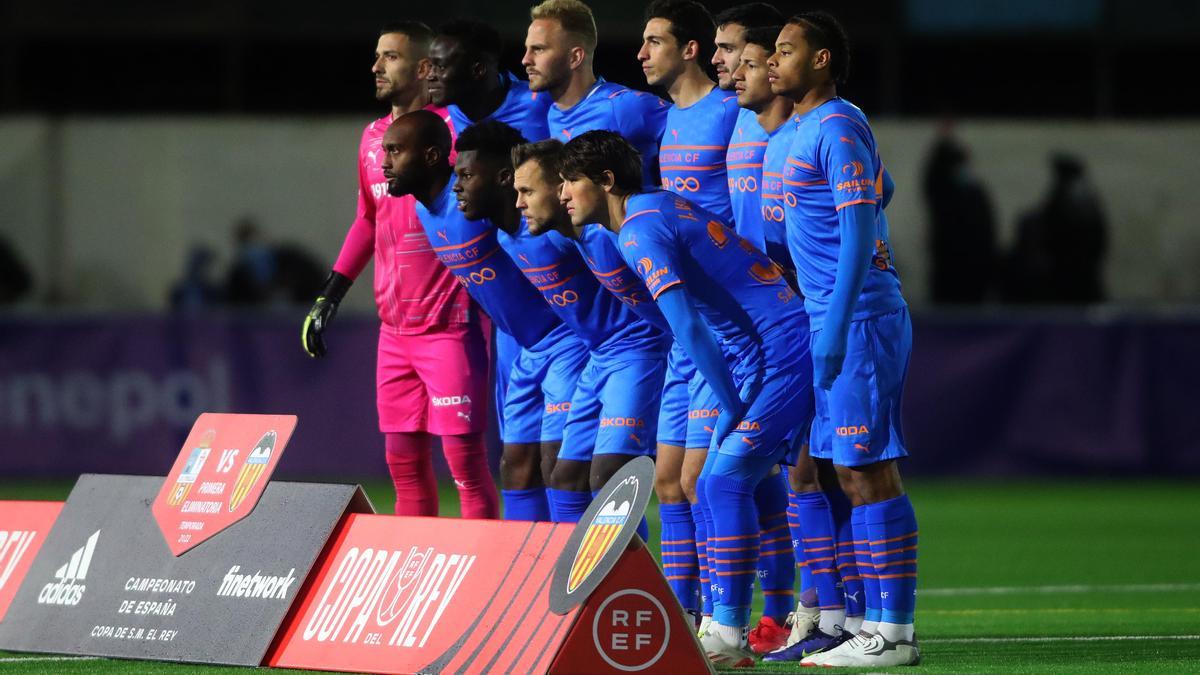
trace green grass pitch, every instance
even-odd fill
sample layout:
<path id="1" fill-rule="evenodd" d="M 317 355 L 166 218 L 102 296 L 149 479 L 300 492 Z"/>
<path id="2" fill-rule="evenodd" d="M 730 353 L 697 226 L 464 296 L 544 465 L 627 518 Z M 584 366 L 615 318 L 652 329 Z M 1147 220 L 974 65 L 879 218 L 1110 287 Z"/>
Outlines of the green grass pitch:
<path id="1" fill-rule="evenodd" d="M 920 666 L 899 671 L 949 673 L 1090 673 L 1095 672 L 1200 673 L 1200 484 L 1164 481 L 1130 482 L 985 482 L 955 479 L 911 481 L 909 488 L 920 522 L 920 578 L 917 625 L 924 661 Z M 0 673 L 202 673 L 243 672 L 247 669 L 96 659 L 47 660 L 54 656 L 0 653 Z M 65 499 L 71 482 L 0 482 L 0 499 Z M 391 488 L 385 480 L 365 484 L 377 510 L 391 510 Z M 443 487 L 442 514 L 457 515 L 458 506 L 452 485 Z M 757 671 L 788 672 L 801 669 L 761 663 Z M 658 525 L 654 503 L 649 510 L 652 538 L 657 539 Z"/>

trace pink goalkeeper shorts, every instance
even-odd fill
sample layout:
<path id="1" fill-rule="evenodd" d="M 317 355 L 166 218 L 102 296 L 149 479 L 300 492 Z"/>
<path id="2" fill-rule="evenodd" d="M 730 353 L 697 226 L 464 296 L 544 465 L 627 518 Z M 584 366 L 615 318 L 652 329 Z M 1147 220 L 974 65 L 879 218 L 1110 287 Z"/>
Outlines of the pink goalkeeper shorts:
<path id="1" fill-rule="evenodd" d="M 483 432 L 486 428 L 490 409 L 489 393 L 489 339 L 484 321 L 432 330 L 418 335 L 395 335 L 385 326 L 381 326 L 377 365 L 377 402 L 380 430 L 385 433 L 422 431 L 441 436 Z"/>

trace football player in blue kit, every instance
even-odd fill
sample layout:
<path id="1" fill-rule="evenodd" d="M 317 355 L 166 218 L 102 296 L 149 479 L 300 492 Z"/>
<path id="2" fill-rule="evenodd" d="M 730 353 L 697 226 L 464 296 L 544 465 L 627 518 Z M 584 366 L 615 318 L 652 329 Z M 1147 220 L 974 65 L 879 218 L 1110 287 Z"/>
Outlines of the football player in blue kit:
<path id="1" fill-rule="evenodd" d="M 654 440 L 650 432 L 655 426 L 669 340 L 660 329 L 642 319 L 602 286 L 589 269 L 574 242 L 547 222 L 525 219 L 518 207 L 518 193 L 514 187 L 513 149 L 526 143 L 520 133 L 506 124 L 492 121 L 476 124 L 458 136 L 455 189 L 460 209 L 469 220 L 488 220 L 496 225 L 501 246 L 543 296 L 549 307 L 590 349 L 590 358 L 578 381 L 571 400 L 560 452 L 552 472 L 548 493 L 553 520 L 577 523 L 597 490 L 630 458 L 653 455 Z"/>
<path id="2" fill-rule="evenodd" d="M 801 660 L 802 665 L 878 667 L 917 664 L 920 658 L 913 627 L 916 587 L 918 536 L 916 516 L 901 480 L 896 460 L 907 455 L 901 427 L 900 401 L 911 349 L 911 324 L 891 252 L 884 207 L 894 188 L 883 167 L 872 130 L 863 112 L 836 93 L 848 74 L 849 48 L 847 36 L 835 18 L 820 11 L 792 16 L 779 34 L 769 68 L 773 91 L 793 101 L 797 125 L 783 175 L 787 237 L 810 319 L 816 410 L 810 448 L 813 457 L 833 459 L 842 487 L 853 503 L 851 522 L 853 553 L 864 584 L 865 617 L 857 633 Z"/>
<path id="3" fill-rule="evenodd" d="M 811 363 L 806 344 L 794 337 L 804 327 L 799 298 L 784 280 L 781 269 L 712 213 L 671 192 L 642 190 L 641 161 L 635 149 L 615 133 L 598 131 L 578 136 L 566 145 L 562 169 L 563 184 L 561 198 L 574 224 L 598 223 L 618 234 L 621 254 L 642 279 L 684 348 L 712 390 L 722 410 L 713 426 L 711 449 L 697 486 L 700 500 L 707 500 L 714 527 L 711 566 L 718 588 L 711 628 L 700 638 L 708 656 L 715 665 L 745 667 L 755 662 L 745 643 L 759 548 L 759 521 L 753 493 L 779 462 L 792 459 L 812 397 Z"/>

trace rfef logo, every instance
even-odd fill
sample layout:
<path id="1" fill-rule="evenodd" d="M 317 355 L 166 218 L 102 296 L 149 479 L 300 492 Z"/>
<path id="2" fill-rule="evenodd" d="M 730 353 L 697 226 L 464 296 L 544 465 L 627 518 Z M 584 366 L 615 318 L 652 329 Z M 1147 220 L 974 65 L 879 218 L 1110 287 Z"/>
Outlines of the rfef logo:
<path id="1" fill-rule="evenodd" d="M 242 503 L 252 490 L 257 482 L 266 471 L 276 444 L 277 432 L 272 430 L 265 433 L 247 458 L 245 463 L 242 467 L 235 482 L 233 491 L 229 498 L 228 507 L 230 512 L 235 511 Z"/>
<path id="2" fill-rule="evenodd" d="M 670 622 L 665 608 L 651 593 L 638 589 L 625 589 L 612 594 L 600 605 L 593 620 L 592 635 L 597 651 L 603 660 L 614 668 L 627 672 L 644 671 L 659 662 L 666 650 L 670 639 Z"/>
<path id="3" fill-rule="evenodd" d="M 86 543 L 74 552 L 69 561 L 57 569 L 54 574 L 56 581 L 45 584 L 37 598 L 38 604 L 77 606 L 86 590 L 86 585 L 78 582 L 85 581 L 91 563 L 101 530 L 97 530 L 87 539 Z"/>

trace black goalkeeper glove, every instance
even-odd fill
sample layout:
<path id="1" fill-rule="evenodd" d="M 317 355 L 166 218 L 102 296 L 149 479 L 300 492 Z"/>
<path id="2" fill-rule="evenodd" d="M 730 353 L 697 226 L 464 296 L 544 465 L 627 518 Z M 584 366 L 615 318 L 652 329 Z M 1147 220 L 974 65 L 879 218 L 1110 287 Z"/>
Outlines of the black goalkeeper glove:
<path id="1" fill-rule="evenodd" d="M 335 316 L 339 305 L 353 282 L 347 277 L 335 271 L 331 271 L 322 288 L 312 308 L 306 316 L 302 329 L 302 345 L 308 355 L 314 358 L 322 357 L 327 353 L 323 333 Z"/>

